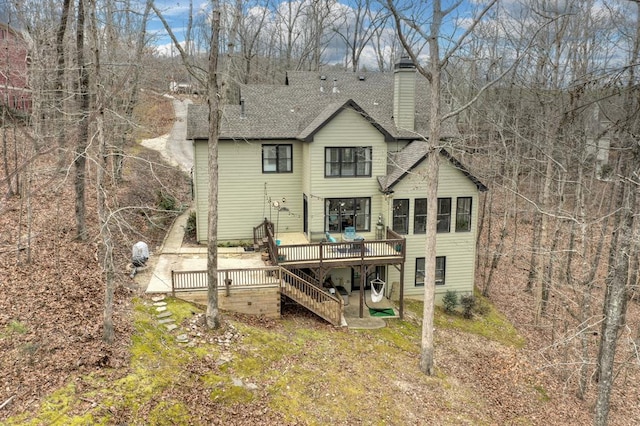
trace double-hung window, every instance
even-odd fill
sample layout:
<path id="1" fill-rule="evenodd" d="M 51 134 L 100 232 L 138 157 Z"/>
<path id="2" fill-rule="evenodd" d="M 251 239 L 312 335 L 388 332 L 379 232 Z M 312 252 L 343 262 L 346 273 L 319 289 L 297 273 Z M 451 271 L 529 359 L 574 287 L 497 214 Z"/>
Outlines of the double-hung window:
<path id="1" fill-rule="evenodd" d="M 456 225 L 455 232 L 466 232 L 471 230 L 471 215 L 472 197 L 457 197 L 456 214 Z"/>
<path id="2" fill-rule="evenodd" d="M 438 257 L 436 257 L 435 278 L 435 284 L 438 285 L 444 285 L 445 283 L 446 261 L 446 257 L 442 256 Z"/>
<path id="3" fill-rule="evenodd" d="M 327 147 L 325 150 L 325 177 L 371 177 L 372 151 L 372 147 Z"/>
<path id="4" fill-rule="evenodd" d="M 438 198 L 437 202 L 438 206 L 437 211 L 437 233 L 446 233 L 450 232 L 451 214 L 451 198 Z"/>
<path id="5" fill-rule="evenodd" d="M 355 231 L 370 231 L 370 226 L 371 202 L 370 198 L 333 198 L 331 199 L 325 199 L 325 231 L 343 233 L 346 227 L 355 227 Z"/>
<path id="6" fill-rule="evenodd" d="M 425 270 L 425 259 L 426 258 L 422 257 L 420 258 L 416 258 L 415 271 L 415 286 L 424 286 Z"/>
<path id="7" fill-rule="evenodd" d="M 442 256 L 438 256 L 435 260 L 436 260 L 435 271 L 435 285 L 445 285 L 446 265 L 446 257 Z M 425 257 L 416 258 L 415 281 L 415 286 L 424 286 L 425 278 Z"/>
<path id="8" fill-rule="evenodd" d="M 400 234 L 408 234 L 409 210 L 409 199 L 393 199 L 393 230 Z"/>
<path id="9" fill-rule="evenodd" d="M 426 234 L 426 226 L 427 204 L 427 199 L 422 198 L 420 199 L 415 199 L 414 204 L 414 234 Z"/>
<path id="10" fill-rule="evenodd" d="M 270 145 L 266 144 L 262 146 L 262 169 L 263 173 L 287 173 L 292 172 L 292 145 L 288 144 L 278 145 Z"/>

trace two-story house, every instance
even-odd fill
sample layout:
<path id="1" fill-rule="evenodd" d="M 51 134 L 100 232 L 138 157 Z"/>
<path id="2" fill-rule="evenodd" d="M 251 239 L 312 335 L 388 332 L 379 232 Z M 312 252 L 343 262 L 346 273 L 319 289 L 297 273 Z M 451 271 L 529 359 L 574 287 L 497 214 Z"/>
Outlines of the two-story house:
<path id="1" fill-rule="evenodd" d="M 251 241 L 254 227 L 266 219 L 272 222 L 280 245 L 275 248 L 283 266 L 307 268 L 321 280 L 329 279 L 349 292 L 368 286 L 375 277 L 387 283 L 385 294 L 421 295 L 423 291 L 426 210 L 424 168 L 428 110 L 428 83 L 418 75 L 412 63 L 403 58 L 396 66 L 394 73 L 306 72 L 288 72 L 284 85 L 248 85 L 241 88 L 240 105 L 225 105 L 221 120 L 219 146 L 219 202 L 218 241 Z M 463 294 L 473 292 L 479 192 L 487 188 L 458 161 L 443 149 L 438 190 L 437 281 L 437 297 L 452 289 Z M 208 174 L 207 161 L 208 139 L 207 107 L 194 105 L 189 108 L 187 138 L 194 141 L 194 186 L 198 241 L 207 242 Z M 333 253 L 345 253 L 338 245 L 353 242 L 354 257 L 330 265 L 331 251 L 325 247 L 302 256 L 303 248 L 321 241 L 335 242 Z M 455 127 L 449 124 L 445 126 L 444 138 L 457 137 Z M 301 235 L 295 243 L 285 243 L 287 235 Z M 313 256 L 320 257 L 320 267 L 314 268 Z M 397 255 L 384 251 L 391 246 L 397 248 Z"/>

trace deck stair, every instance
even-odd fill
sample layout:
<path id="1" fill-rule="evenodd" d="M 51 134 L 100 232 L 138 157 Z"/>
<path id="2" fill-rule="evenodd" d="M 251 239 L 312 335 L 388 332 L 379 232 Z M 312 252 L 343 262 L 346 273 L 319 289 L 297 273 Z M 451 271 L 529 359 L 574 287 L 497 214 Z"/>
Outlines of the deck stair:
<path id="1" fill-rule="evenodd" d="M 268 236 L 267 234 L 270 230 L 273 234 L 273 224 L 265 219 L 265 221 L 259 225 L 253 228 L 253 245 L 256 250 L 259 250 L 268 246 Z"/>
<path id="2" fill-rule="evenodd" d="M 301 269 L 297 268 L 286 268 L 294 274 L 314 285 L 317 287 L 322 287 L 319 282 L 318 279 L 306 272 Z"/>
<path id="3" fill-rule="evenodd" d="M 334 293 L 325 290 L 323 284 L 316 278 L 304 271 L 309 270 L 323 271 L 327 271 L 334 268 L 362 267 L 376 265 L 403 265 L 406 257 L 406 239 L 388 227 L 382 239 L 333 242 L 322 241 L 305 244 L 281 244 L 275 237 L 273 223 L 266 219 L 253 229 L 254 244 L 265 247 L 263 260 L 280 267 L 281 281 L 280 293 L 303 306 L 334 325 L 340 325 L 345 301 L 336 288 Z M 363 307 L 360 305 L 360 315 L 363 316 Z M 401 276 L 400 289 L 404 285 Z"/>
<path id="4" fill-rule="evenodd" d="M 284 268 L 280 269 L 282 276 L 281 283 L 281 293 L 291 299 L 303 306 L 330 323 L 337 326 L 341 325 L 342 312 L 343 308 L 343 299 L 324 291 L 323 289 L 309 282 L 292 272 Z"/>

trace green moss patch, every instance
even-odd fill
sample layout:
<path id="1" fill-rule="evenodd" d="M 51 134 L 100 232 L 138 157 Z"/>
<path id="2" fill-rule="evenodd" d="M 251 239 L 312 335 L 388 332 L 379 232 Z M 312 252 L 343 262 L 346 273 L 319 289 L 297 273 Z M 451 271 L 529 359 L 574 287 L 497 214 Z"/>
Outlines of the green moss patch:
<path id="1" fill-rule="evenodd" d="M 183 424 L 189 424 L 191 416 L 188 409 L 184 404 L 177 402 L 162 401 L 155 406 L 149 413 L 148 418 L 149 424 L 161 426 L 171 426 Z"/>
<path id="2" fill-rule="evenodd" d="M 455 329 L 467 333 L 477 335 L 502 344 L 516 348 L 523 348 L 526 342 L 522 336 L 520 336 L 514 326 L 486 299 L 481 296 L 477 295 L 476 296 L 486 312 L 482 316 L 476 315 L 469 319 L 464 318 L 460 312 L 454 312 L 448 315 L 442 307 L 436 306 L 434 318 L 434 324 L 436 328 L 444 328 Z M 406 302 L 407 308 L 417 317 L 421 319 L 423 312 L 423 304 L 421 301 L 411 300 Z"/>

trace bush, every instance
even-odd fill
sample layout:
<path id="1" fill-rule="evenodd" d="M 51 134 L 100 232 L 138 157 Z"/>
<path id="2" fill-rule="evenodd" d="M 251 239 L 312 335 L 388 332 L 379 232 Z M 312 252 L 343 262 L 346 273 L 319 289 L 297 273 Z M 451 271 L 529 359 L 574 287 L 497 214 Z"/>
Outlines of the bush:
<path id="1" fill-rule="evenodd" d="M 477 298 L 475 301 L 473 312 L 478 315 L 483 317 L 490 313 L 490 307 L 488 303 L 482 298 Z"/>
<path id="2" fill-rule="evenodd" d="M 442 302 L 443 300 L 443 305 L 445 312 L 450 314 L 454 312 L 455 309 L 458 304 L 458 297 L 456 291 L 450 290 L 448 290 L 444 296 Z"/>
<path id="3" fill-rule="evenodd" d="M 189 238 L 195 238 L 196 236 L 196 213 L 195 211 L 191 211 L 187 220 L 185 228 L 185 236 Z"/>
<path id="4" fill-rule="evenodd" d="M 463 316 L 468 319 L 472 318 L 473 314 L 474 307 L 476 306 L 476 298 L 471 294 L 461 296 L 460 301 L 461 306 L 462 304 L 463 310 Z"/>
<path id="5" fill-rule="evenodd" d="M 157 194 L 157 205 L 160 210 L 169 211 L 175 211 L 179 210 L 178 205 L 177 199 L 170 194 L 158 189 Z"/>

